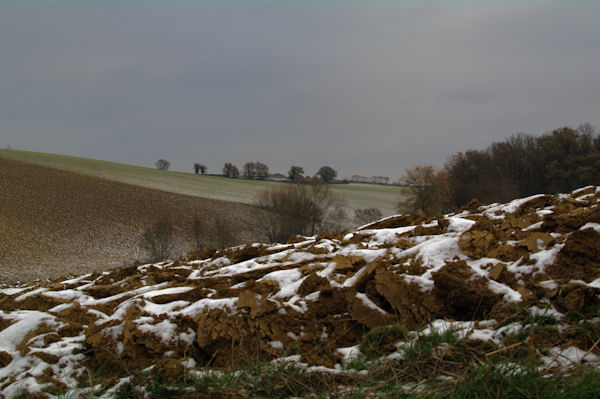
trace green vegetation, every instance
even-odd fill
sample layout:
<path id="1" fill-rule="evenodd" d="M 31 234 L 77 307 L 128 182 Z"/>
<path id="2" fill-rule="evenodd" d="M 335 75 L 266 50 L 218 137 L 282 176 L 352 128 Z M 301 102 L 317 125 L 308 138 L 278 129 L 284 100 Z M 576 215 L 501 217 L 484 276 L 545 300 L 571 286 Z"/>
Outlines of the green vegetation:
<path id="1" fill-rule="evenodd" d="M 130 380 L 121 385 L 114 394 L 114 399 L 171 398 L 192 397 L 196 398 L 213 397 L 250 397 L 279 398 L 300 397 L 310 394 L 324 394 L 334 388 L 335 376 L 326 373 L 310 372 L 289 363 L 276 364 L 263 362 L 253 359 L 242 359 L 240 368 L 229 370 L 203 370 L 197 373 L 182 373 L 174 379 L 166 380 L 162 369 L 152 370 L 142 374 L 132 376 Z"/>
<path id="2" fill-rule="evenodd" d="M 198 175 L 191 173 L 173 172 L 151 168 L 63 155 L 51 154 L 14 150 L 0 150 L 0 158 L 9 159 L 68 171 L 133 185 L 186 195 L 249 204 L 254 204 L 256 196 L 267 188 L 275 188 L 287 184 L 273 181 L 226 178 L 221 176 Z M 352 211 L 362 208 L 375 207 L 379 209 L 386 215 L 395 214 L 395 206 L 402 189 L 396 186 L 373 185 L 367 184 L 336 184 L 331 187 L 331 192 L 345 201 L 347 209 Z"/>
<path id="3" fill-rule="evenodd" d="M 404 359 L 409 362 L 412 360 L 416 360 L 432 356 L 433 350 L 443 344 L 450 345 L 455 345 L 459 341 L 454 330 L 450 328 L 441 332 L 435 329 L 432 329 L 431 333 L 426 335 L 420 335 L 412 342 L 405 349 Z"/>
<path id="4" fill-rule="evenodd" d="M 506 345 L 512 341 L 508 336 L 501 345 L 484 344 L 480 341 L 465 340 L 453 327 L 439 330 L 432 327 L 426 332 L 409 332 L 400 323 L 371 329 L 364 337 L 360 346 L 362 354 L 349 360 L 336 369 L 311 368 L 291 360 L 268 362 L 254 357 L 237 359 L 231 366 L 217 369 L 206 367 L 186 369 L 181 361 L 167 360 L 156 366 L 130 375 L 112 388 L 112 394 L 104 393 L 102 397 L 119 399 L 166 398 L 231 398 L 236 397 L 259 398 L 400 398 L 413 399 L 434 398 L 438 399 L 455 398 L 530 398 L 534 399 L 567 398 L 597 398 L 600 391 L 600 375 L 597 368 L 583 364 L 572 364 L 570 368 L 549 368 L 537 357 L 548 349 L 542 342 L 531 342 L 517 351 Z M 69 391 L 57 397 L 63 398 L 76 397 L 93 399 L 102 393 L 94 380 L 99 375 L 90 369 L 90 385 L 96 387 L 88 391 Z M 525 324 L 534 320 L 525 312 L 521 312 L 511 320 Z"/>
<path id="5" fill-rule="evenodd" d="M 363 356 L 346 365 L 344 372 L 338 373 L 309 369 L 290 363 L 274 363 L 262 362 L 255 359 L 242 359 L 240 367 L 224 370 L 204 370 L 192 372 L 183 372 L 174 379 L 166 380 L 162 369 L 153 370 L 134 376 L 120 386 L 112 397 L 117 399 L 158 398 L 218 398 L 239 397 L 284 398 L 296 397 L 303 398 L 405 398 L 409 399 L 432 398 L 531 398 L 542 399 L 559 397 L 564 398 L 596 398 L 600 389 L 600 374 L 595 369 L 581 366 L 568 373 L 553 375 L 544 374 L 534 365 L 520 359 L 501 357 L 486 359 L 483 354 L 456 339 L 456 335 L 452 330 L 420 336 L 410 345 L 413 355 L 406 353 L 402 361 L 383 357 L 376 361 L 366 362 Z M 444 348 L 445 354 L 434 348 Z"/>
<path id="6" fill-rule="evenodd" d="M 361 352 L 369 358 L 378 357 L 391 352 L 395 351 L 394 343 L 405 336 L 407 332 L 405 327 L 397 324 L 388 325 L 374 328 L 365 334 L 361 343 L 360 348 Z"/>
<path id="7" fill-rule="evenodd" d="M 477 368 L 467 375 L 465 379 L 455 386 L 433 396 L 435 398 L 497 398 L 548 398 L 597 398 L 600 391 L 600 374 L 591 369 L 581 369 L 573 376 L 560 376 L 556 378 L 547 378 L 533 368 L 523 368 L 517 365 L 507 365 L 489 364 Z"/>

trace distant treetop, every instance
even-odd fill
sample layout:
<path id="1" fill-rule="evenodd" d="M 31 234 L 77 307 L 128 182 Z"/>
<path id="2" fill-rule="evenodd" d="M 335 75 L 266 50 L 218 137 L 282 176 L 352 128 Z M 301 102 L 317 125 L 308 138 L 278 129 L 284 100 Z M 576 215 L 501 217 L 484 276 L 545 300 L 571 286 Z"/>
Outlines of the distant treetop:
<path id="1" fill-rule="evenodd" d="M 162 170 L 168 170 L 170 166 L 170 162 L 164 159 L 159 159 L 155 164 L 156 168 Z"/>
<path id="2" fill-rule="evenodd" d="M 337 175 L 337 173 L 334 169 L 329 166 L 322 166 L 317 173 L 321 180 L 326 183 L 330 183 L 334 180 Z"/>

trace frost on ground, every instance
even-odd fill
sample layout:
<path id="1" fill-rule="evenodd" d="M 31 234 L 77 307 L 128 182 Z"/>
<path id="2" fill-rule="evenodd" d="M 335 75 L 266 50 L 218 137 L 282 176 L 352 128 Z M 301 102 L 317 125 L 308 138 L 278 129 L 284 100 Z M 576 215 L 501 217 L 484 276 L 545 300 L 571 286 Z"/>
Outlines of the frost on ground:
<path id="1" fill-rule="evenodd" d="M 343 364 L 360 353 L 361 340 L 370 329 L 396 323 L 421 336 L 453 328 L 459 338 L 503 349 L 509 345 L 507 339 L 529 334 L 534 339 L 541 339 L 534 326 L 555 323 L 552 342 L 538 354 L 540 370 L 564 369 L 583 362 L 598 368 L 600 349 L 572 333 L 578 322 L 566 315 L 582 313 L 600 303 L 600 188 L 588 187 L 566 195 L 539 195 L 502 204 L 462 209 L 456 213 L 430 219 L 408 216 L 391 217 L 344 235 L 294 238 L 289 244 L 265 245 L 257 244 L 220 251 L 207 258 L 133 266 L 71 278 L 0 288 L 0 390 L 7 398 L 23 392 L 53 395 L 90 384 L 89 370 L 102 367 L 102 376 L 93 382 L 100 393 L 133 372 L 171 362 L 193 368 L 229 366 L 244 356 L 257 356 L 262 359 L 296 362 L 312 369 L 339 373 Z M 396 357 L 402 357 L 408 342 L 398 342 Z M 521 323 L 518 315 L 529 316 L 530 324 Z"/>

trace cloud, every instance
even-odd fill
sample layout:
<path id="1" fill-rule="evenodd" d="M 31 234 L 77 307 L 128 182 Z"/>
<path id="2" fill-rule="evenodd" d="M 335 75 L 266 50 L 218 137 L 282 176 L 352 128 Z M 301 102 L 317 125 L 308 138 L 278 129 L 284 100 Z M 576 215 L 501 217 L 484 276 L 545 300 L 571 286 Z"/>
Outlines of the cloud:
<path id="1" fill-rule="evenodd" d="M 538 134 L 557 127 L 588 121 L 600 127 L 597 112 L 600 106 L 598 2 L 517 2 L 485 3 L 469 1 L 445 6 L 442 2 L 205 2 L 66 3 L 60 2 L 30 4 L 3 2 L 0 6 L 0 121 L 3 139 L 14 148 L 66 153 L 151 166 L 158 157 L 169 158 L 176 169 L 190 170 L 194 161 L 201 161 L 217 172 L 225 162 L 263 161 L 276 171 L 285 172 L 293 162 L 311 170 L 328 163 L 344 176 L 358 173 L 398 176 L 403 169 L 421 162 L 441 163 L 455 151 L 484 147 L 520 130 Z"/>

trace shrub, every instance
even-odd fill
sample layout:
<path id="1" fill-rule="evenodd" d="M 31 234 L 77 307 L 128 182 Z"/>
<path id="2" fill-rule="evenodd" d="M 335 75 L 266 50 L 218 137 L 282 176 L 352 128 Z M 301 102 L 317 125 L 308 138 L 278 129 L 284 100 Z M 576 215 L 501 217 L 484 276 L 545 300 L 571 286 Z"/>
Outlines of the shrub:
<path id="1" fill-rule="evenodd" d="M 379 220 L 383 218 L 383 214 L 379 209 L 375 208 L 361 208 L 363 209 L 358 209 L 354 211 L 354 223 L 358 226 L 362 226 L 373 222 Z"/>
<path id="2" fill-rule="evenodd" d="M 152 261 L 157 261 L 167 259 L 171 252 L 173 244 L 173 228 L 170 222 L 162 220 L 155 223 L 149 228 L 144 231 L 140 244 L 143 249 L 147 251 L 149 256 Z"/>
<path id="3" fill-rule="evenodd" d="M 258 232 L 271 242 L 284 242 L 295 235 L 313 235 L 322 230 L 332 231 L 342 229 L 345 224 L 346 216 L 339 201 L 330 193 L 329 186 L 317 178 L 313 178 L 306 184 L 288 184 L 279 188 L 265 190 L 258 195 L 256 202 L 258 206 L 266 212 L 257 219 L 256 224 Z"/>

